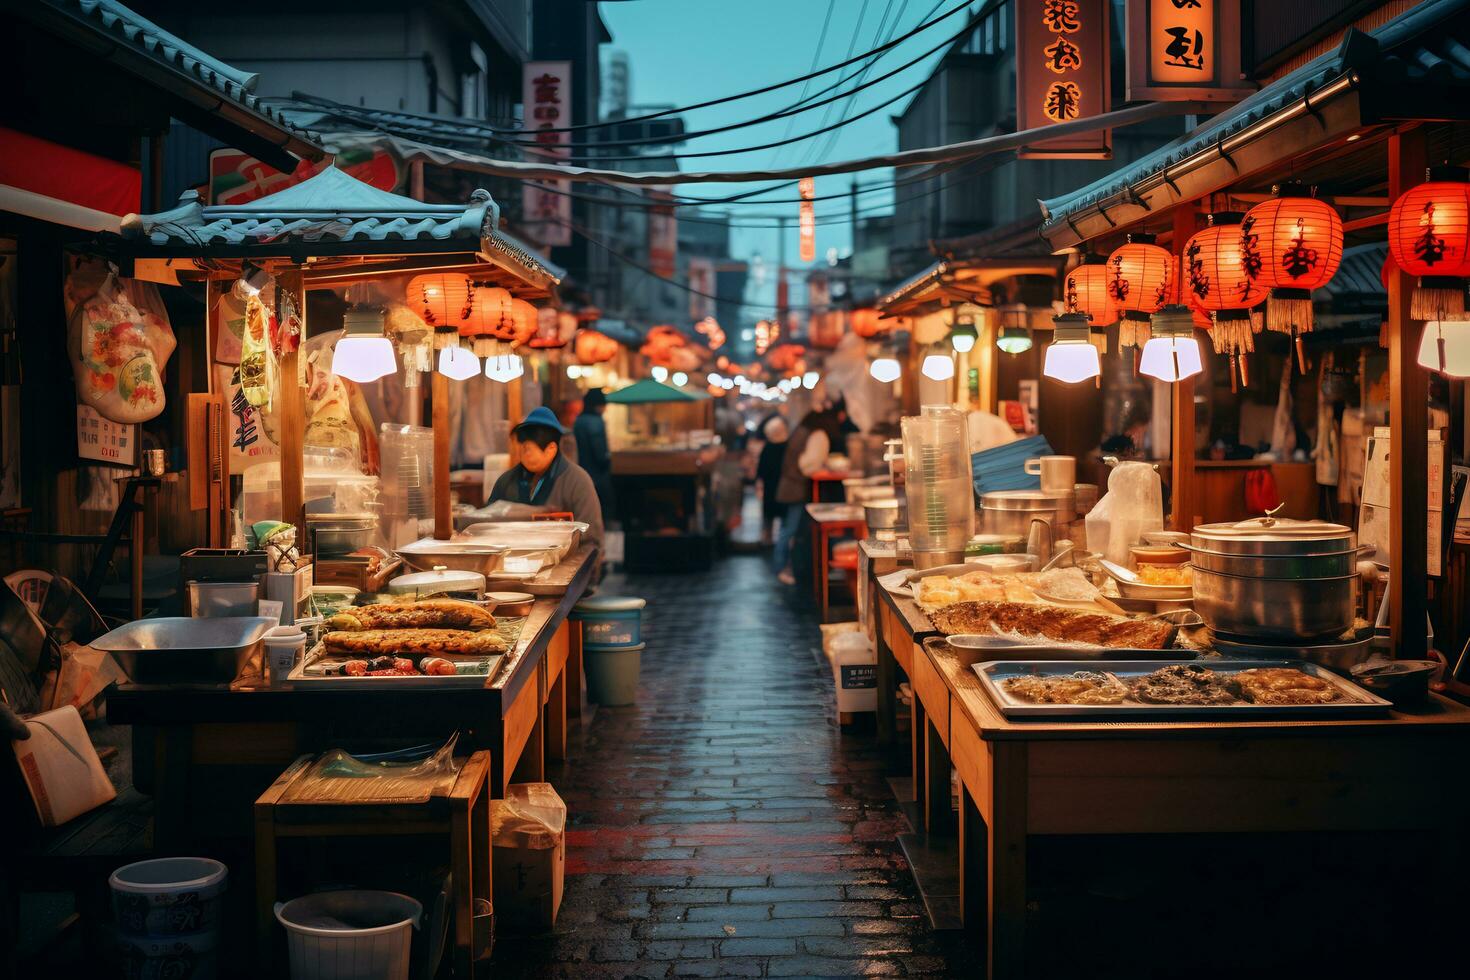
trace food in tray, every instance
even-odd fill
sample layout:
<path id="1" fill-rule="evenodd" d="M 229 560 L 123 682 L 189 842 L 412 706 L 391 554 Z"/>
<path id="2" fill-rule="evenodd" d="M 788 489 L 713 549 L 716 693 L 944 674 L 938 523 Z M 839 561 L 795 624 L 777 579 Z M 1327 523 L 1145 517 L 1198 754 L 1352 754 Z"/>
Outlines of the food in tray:
<path id="1" fill-rule="evenodd" d="M 1135 679 L 1130 685 L 1133 698 L 1146 703 L 1176 705 L 1220 705 L 1237 703 L 1241 700 L 1228 676 L 1209 669 L 1198 664 L 1172 664 Z"/>
<path id="2" fill-rule="evenodd" d="M 977 570 L 958 576 L 935 575 L 920 579 L 914 590 L 916 602 L 927 611 L 966 601 L 991 601 L 1036 602 L 1037 598 L 1033 590 L 1012 574 L 1000 574 Z"/>
<path id="3" fill-rule="evenodd" d="M 407 629 L 370 629 L 354 631 L 334 631 L 326 634 L 323 641 L 326 653 L 362 657 L 399 655 L 404 656 L 491 655 L 505 652 L 509 648 L 506 639 L 494 629 L 475 631 L 448 629 L 411 628 Z"/>
<path id="4" fill-rule="evenodd" d="M 1189 565 L 1143 563 L 1138 565 L 1137 572 L 1141 584 L 1156 586 L 1187 586 L 1192 584 L 1192 569 Z"/>
<path id="5" fill-rule="evenodd" d="M 1096 705 L 1121 703 L 1128 694 L 1128 688 L 1110 674 L 1094 671 L 1079 670 L 1066 675 L 1024 675 L 1006 678 L 1000 684 L 1006 692 L 1019 699 L 1042 704 L 1085 704 Z"/>
<path id="6" fill-rule="evenodd" d="M 1172 645 L 1178 628 L 1174 624 L 1155 619 L 1136 620 L 1123 617 L 1062 607 L 1014 602 L 981 602 L 956 603 L 934 611 L 930 616 L 937 628 L 946 635 L 965 633 L 999 633 L 1042 638 L 1060 643 L 1076 643 L 1120 649 L 1163 649 Z"/>
<path id="7" fill-rule="evenodd" d="M 1332 683 L 1294 668 L 1252 668 L 1232 674 L 1231 678 L 1239 687 L 1245 700 L 1262 705 L 1294 705 L 1330 703 L 1341 699 L 1341 692 Z"/>
<path id="8" fill-rule="evenodd" d="M 343 610 L 329 619 L 327 624 L 331 629 L 341 631 L 429 629 L 446 630 L 485 630 L 494 628 L 496 621 L 491 613 L 476 604 L 459 600 L 437 599 L 412 602 L 398 602 L 356 607 Z"/>

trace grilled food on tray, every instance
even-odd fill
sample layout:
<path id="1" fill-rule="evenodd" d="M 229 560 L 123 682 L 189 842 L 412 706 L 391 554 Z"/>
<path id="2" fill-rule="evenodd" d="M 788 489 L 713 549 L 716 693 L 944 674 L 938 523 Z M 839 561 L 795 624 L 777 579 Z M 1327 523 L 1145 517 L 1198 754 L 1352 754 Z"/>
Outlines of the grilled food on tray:
<path id="1" fill-rule="evenodd" d="M 971 601 L 952 604 L 931 612 L 930 617 L 936 627 L 946 635 L 965 633 L 989 633 L 1012 634 L 1064 643 L 1076 643 L 1120 649 L 1164 649 L 1173 643 L 1177 629 L 1174 625 L 1158 620 L 1138 620 L 1062 607 L 1012 602 Z"/>
<path id="2" fill-rule="evenodd" d="M 505 639 L 493 629 L 475 632 L 459 629 L 408 628 L 404 629 L 366 629 L 354 631 L 334 631 L 326 634 L 323 641 L 327 653 L 355 657 L 400 656 L 492 655 L 505 652 L 508 648 Z"/>
<path id="3" fill-rule="evenodd" d="M 1049 676 L 1025 675 L 1006 678 L 1000 684 L 1009 694 L 1020 699 L 1041 704 L 1081 704 L 1096 705 L 1121 703 L 1129 693 L 1127 687 L 1110 674 L 1093 671 L 1076 671 L 1070 674 Z"/>
<path id="4" fill-rule="evenodd" d="M 1014 575 L 1000 575 L 978 569 L 959 576 L 934 575 L 920 579 L 914 589 L 915 599 L 918 605 L 928 611 L 965 601 L 991 601 L 1036 602 L 1037 598 L 1033 590 Z"/>
<path id="5" fill-rule="evenodd" d="M 1176 705 L 1220 705 L 1237 703 L 1241 700 L 1228 676 L 1216 672 L 1197 664 L 1172 664 L 1133 680 L 1131 687 L 1133 698 L 1147 703 Z"/>
<path id="6" fill-rule="evenodd" d="M 448 599 L 414 601 L 352 607 L 330 618 L 327 624 L 332 629 L 342 631 L 427 629 L 450 630 L 482 630 L 495 628 L 495 618 L 485 609 L 473 603 Z"/>
<path id="7" fill-rule="evenodd" d="M 1241 671 L 1232 675 L 1232 679 L 1239 687 L 1246 700 L 1256 704 L 1271 705 L 1295 705 L 1332 703 L 1341 697 L 1339 690 L 1329 682 L 1293 668 L 1256 668 Z"/>

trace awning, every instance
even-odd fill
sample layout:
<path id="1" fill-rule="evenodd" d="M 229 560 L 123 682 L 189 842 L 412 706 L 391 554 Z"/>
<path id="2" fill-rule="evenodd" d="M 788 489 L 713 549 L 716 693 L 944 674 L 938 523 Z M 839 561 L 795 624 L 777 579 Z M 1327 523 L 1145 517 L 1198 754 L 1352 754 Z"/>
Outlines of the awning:
<path id="1" fill-rule="evenodd" d="M 1203 198 L 1293 156 L 1324 148 L 1370 126 L 1420 119 L 1462 119 L 1470 106 L 1470 0 L 1428 0 L 1369 34 L 1350 29 L 1339 47 L 1273 83 L 1179 139 L 1108 176 L 1072 192 L 1039 202 L 1045 219 L 1040 231 L 1054 249 L 1066 248 L 1109 233 L 1183 201 Z"/>
<path id="2" fill-rule="evenodd" d="M 693 393 L 649 379 L 645 379 L 607 395 L 607 402 L 619 404 L 643 404 L 697 401 L 701 399 Z"/>

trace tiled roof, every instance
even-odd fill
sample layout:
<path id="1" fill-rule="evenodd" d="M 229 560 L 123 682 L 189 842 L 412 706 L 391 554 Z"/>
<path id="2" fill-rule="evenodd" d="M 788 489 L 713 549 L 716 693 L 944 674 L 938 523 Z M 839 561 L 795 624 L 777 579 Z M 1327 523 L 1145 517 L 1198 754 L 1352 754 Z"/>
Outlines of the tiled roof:
<path id="1" fill-rule="evenodd" d="M 89 26 L 94 32 L 187 76 L 196 83 L 263 118 L 274 126 L 298 139 L 314 145 L 319 143 L 319 137 L 311 131 L 291 121 L 282 113 L 253 94 L 257 79 L 255 74 L 238 70 L 212 57 L 158 26 L 115 0 L 29 0 L 49 7 Z"/>
<path id="2" fill-rule="evenodd" d="M 419 243 L 413 251 L 430 251 L 439 242 L 445 251 L 495 252 L 537 279 L 553 283 L 561 280 L 562 271 L 534 254 L 525 244 L 499 230 L 499 207 L 485 190 L 474 191 L 467 206 L 430 204 L 381 190 L 330 166 L 308 180 L 262 198 L 238 205 L 204 205 L 195 191 L 185 192 L 177 208 L 152 215 L 128 215 L 122 221 L 122 235 L 149 250 L 177 254 L 274 254 L 315 251 L 319 254 L 375 254 L 402 250 L 405 243 Z"/>
<path id="3" fill-rule="evenodd" d="M 1079 189 L 1040 202 L 1045 221 L 1043 235 L 1086 209 L 1132 200 L 1131 189 L 1142 180 L 1160 175 L 1195 155 L 1213 150 L 1221 143 L 1352 72 L 1374 75 L 1388 82 L 1470 83 L 1470 49 L 1464 43 L 1470 32 L 1463 16 L 1470 7 L 1470 0 L 1427 0 L 1366 36 L 1351 30 L 1345 43 L 1274 82 L 1180 138 L 1124 168 Z"/>

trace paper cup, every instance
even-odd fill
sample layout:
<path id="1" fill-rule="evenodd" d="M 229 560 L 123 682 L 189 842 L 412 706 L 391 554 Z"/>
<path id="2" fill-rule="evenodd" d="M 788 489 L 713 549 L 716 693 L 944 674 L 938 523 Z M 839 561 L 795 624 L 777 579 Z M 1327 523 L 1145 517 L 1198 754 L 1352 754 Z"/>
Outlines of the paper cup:
<path id="1" fill-rule="evenodd" d="M 272 688 L 286 686 L 288 677 L 305 648 L 306 635 L 297 625 L 275 627 L 268 631 L 263 640 L 266 665 Z"/>

